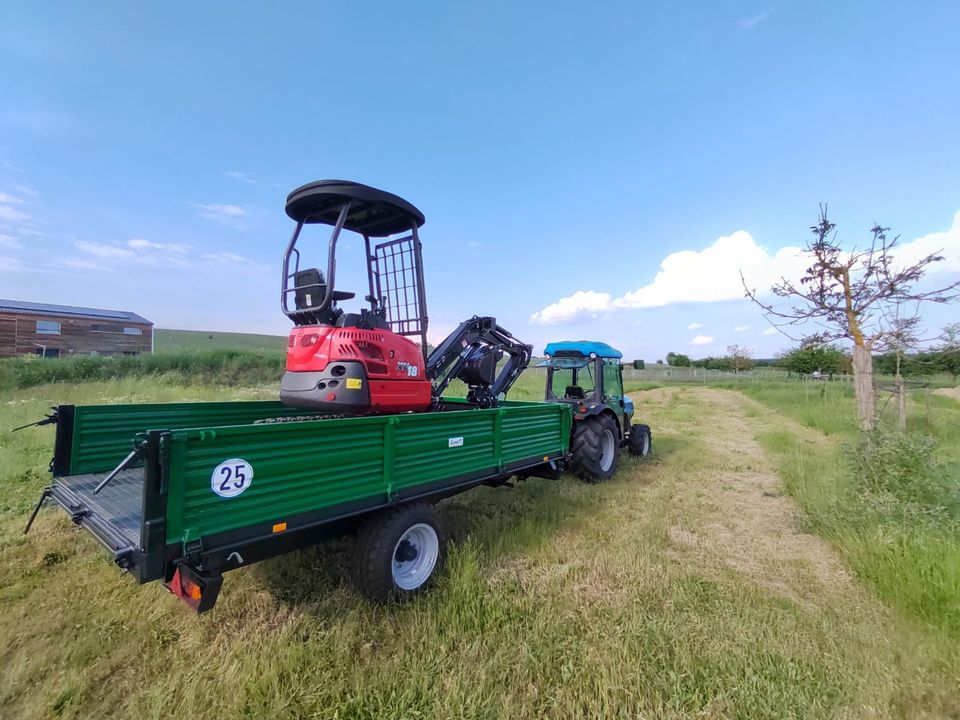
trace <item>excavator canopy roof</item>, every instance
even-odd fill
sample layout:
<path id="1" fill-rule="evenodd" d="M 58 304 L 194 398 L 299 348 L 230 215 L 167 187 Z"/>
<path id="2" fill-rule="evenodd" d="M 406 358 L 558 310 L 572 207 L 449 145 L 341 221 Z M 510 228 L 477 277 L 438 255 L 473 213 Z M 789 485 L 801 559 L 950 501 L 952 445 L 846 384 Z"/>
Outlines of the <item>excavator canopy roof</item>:
<path id="1" fill-rule="evenodd" d="M 336 225 L 343 203 L 351 200 L 351 206 L 343 228 L 371 237 L 383 237 L 418 228 L 425 222 L 425 217 L 415 206 L 394 194 L 358 183 L 340 180 L 320 180 L 302 186 L 292 191 L 287 197 L 285 210 L 288 216 L 298 222 Z"/>

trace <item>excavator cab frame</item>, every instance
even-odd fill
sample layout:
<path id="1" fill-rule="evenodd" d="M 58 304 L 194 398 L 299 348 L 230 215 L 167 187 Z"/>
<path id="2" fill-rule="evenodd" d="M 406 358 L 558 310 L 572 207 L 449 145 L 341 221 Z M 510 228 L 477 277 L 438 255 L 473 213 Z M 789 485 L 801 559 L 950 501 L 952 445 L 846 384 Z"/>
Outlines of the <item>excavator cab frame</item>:
<path id="1" fill-rule="evenodd" d="M 286 214 L 297 223 L 283 256 L 282 269 L 281 310 L 297 325 L 334 325 L 389 329 L 398 335 L 419 337 L 425 360 L 428 321 L 419 228 L 425 221 L 424 215 L 414 206 L 396 195 L 355 182 L 336 180 L 323 180 L 299 187 L 287 196 Z M 336 245 L 344 229 L 363 236 L 368 280 L 367 308 L 358 314 L 344 313 L 336 303 L 354 298 L 354 293 L 336 290 Z M 305 225 L 324 224 L 333 227 L 328 242 L 326 275 L 316 268 L 301 268 L 301 255 L 297 245 Z"/>

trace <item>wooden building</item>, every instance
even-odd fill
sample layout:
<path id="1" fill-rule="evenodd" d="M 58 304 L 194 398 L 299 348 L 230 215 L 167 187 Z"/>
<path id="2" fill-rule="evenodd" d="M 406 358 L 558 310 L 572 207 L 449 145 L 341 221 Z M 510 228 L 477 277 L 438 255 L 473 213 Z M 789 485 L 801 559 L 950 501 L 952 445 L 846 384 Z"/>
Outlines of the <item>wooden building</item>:
<path id="1" fill-rule="evenodd" d="M 0 358 L 26 354 L 37 354 L 45 357 L 134 355 L 153 351 L 153 324 L 136 313 L 0 299 Z"/>

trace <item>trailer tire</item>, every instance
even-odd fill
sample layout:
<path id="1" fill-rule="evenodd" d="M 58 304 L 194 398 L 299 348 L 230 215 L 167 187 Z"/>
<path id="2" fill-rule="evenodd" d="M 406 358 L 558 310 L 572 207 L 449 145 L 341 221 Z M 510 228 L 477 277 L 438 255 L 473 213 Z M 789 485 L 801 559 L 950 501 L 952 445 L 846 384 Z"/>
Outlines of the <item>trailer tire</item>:
<path id="1" fill-rule="evenodd" d="M 619 453 L 619 430 L 615 421 L 607 415 L 597 415 L 581 421 L 576 427 L 571 444 L 571 468 L 578 477 L 590 483 L 598 483 L 607 480 L 613 476 L 617 468 Z"/>
<path id="2" fill-rule="evenodd" d="M 438 515 L 432 504 L 421 502 L 406 504 L 393 509 L 374 514 L 363 523 L 357 538 L 355 562 L 355 580 L 358 588 L 367 598 L 376 602 L 403 601 L 421 592 L 429 586 L 443 566 L 446 558 L 447 537 Z"/>
<path id="3" fill-rule="evenodd" d="M 648 457 L 652 452 L 652 434 L 649 426 L 645 424 L 632 424 L 628 445 L 628 450 L 631 455 L 639 457 Z"/>

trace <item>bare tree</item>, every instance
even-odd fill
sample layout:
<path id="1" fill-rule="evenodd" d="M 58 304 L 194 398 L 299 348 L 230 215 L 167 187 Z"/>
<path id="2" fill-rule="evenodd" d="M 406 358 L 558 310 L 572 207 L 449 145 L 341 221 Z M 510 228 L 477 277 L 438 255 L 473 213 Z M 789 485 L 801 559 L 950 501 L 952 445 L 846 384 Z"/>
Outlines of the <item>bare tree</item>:
<path id="1" fill-rule="evenodd" d="M 913 312 L 905 312 L 905 307 L 902 302 L 892 303 L 891 314 L 884 313 L 884 320 L 885 332 L 874 349 L 894 352 L 896 360 L 895 364 L 894 393 L 897 397 L 898 407 L 898 429 L 902 431 L 906 430 L 906 394 L 902 370 L 906 354 L 921 342 L 919 335 L 920 324 L 919 305 L 913 304 Z"/>
<path id="2" fill-rule="evenodd" d="M 944 259 L 941 255 L 931 254 L 903 268 L 894 259 L 899 237 L 888 237 L 889 229 L 876 225 L 871 229 L 872 238 L 867 248 L 845 252 L 837 241 L 835 224 L 828 220 L 826 206 L 821 206 L 819 218 L 805 249 L 812 262 L 798 282 L 783 277 L 770 288 L 774 297 L 785 302 L 783 307 L 776 299 L 771 304 L 761 300 L 756 288 L 750 288 L 741 274 L 747 297 L 761 308 L 769 321 L 788 336 L 794 338 L 784 329 L 792 326 L 803 332 L 812 326 L 815 330 L 805 338 L 823 343 L 844 339 L 853 343 L 853 371 L 859 423 L 864 430 L 873 430 L 876 420 L 876 393 L 873 381 L 873 352 L 883 346 L 896 331 L 885 318 L 896 316 L 894 309 L 907 303 L 915 303 L 918 308 L 925 302 L 946 303 L 957 299 L 960 280 L 935 290 L 920 290 L 915 287 L 931 265 Z"/>
<path id="3" fill-rule="evenodd" d="M 942 333 L 938 338 L 941 342 L 939 349 L 942 351 L 948 351 L 960 348 L 960 323 L 951 323 L 944 327 Z"/>
<path id="4" fill-rule="evenodd" d="M 753 366 L 752 356 L 753 352 L 750 348 L 738 345 L 731 345 L 727 347 L 727 355 L 734 370 L 739 373 L 749 369 Z"/>

